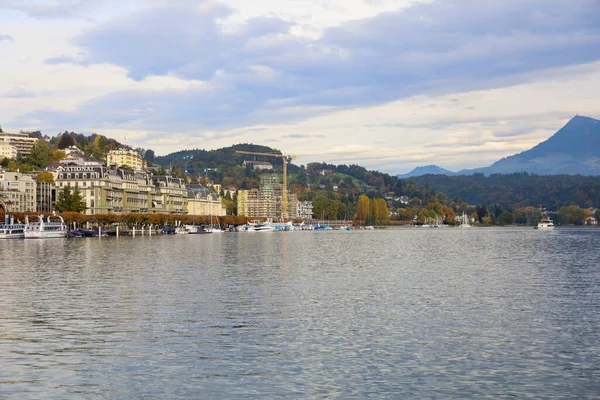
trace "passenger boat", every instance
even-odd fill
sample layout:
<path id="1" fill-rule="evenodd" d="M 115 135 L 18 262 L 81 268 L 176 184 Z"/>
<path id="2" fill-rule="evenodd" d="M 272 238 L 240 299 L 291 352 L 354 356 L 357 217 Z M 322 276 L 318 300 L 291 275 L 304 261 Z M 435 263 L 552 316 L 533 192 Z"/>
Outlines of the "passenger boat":
<path id="1" fill-rule="evenodd" d="M 38 215 L 38 222 L 29 223 L 26 216 L 26 225 L 24 235 L 25 239 L 61 238 L 66 237 L 68 230 L 66 225 L 62 217 L 56 216 L 60 221 L 51 221 L 50 216 L 48 216 L 44 221 L 44 215 Z"/>
<path id="2" fill-rule="evenodd" d="M 0 239 L 19 239 L 24 238 L 24 233 L 26 225 L 24 224 L 9 224 L 5 225 L 0 225 Z"/>
<path id="3" fill-rule="evenodd" d="M 552 220 L 548 218 L 545 218 L 540 221 L 537 226 L 534 227 L 534 229 L 553 229 L 555 226 Z"/>

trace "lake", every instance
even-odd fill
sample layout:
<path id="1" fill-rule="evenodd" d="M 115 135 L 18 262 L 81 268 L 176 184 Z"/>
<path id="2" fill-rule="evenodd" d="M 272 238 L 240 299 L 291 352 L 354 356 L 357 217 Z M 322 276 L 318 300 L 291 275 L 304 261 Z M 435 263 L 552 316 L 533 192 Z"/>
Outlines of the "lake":
<path id="1" fill-rule="evenodd" d="M 246 233 L 75 239 L 18 240 L 0 242 L 0 398 L 56 399 L 299 398 L 520 398 L 600 398 L 600 229 L 559 228 L 549 232 L 527 228 L 403 229 L 394 230 Z"/>

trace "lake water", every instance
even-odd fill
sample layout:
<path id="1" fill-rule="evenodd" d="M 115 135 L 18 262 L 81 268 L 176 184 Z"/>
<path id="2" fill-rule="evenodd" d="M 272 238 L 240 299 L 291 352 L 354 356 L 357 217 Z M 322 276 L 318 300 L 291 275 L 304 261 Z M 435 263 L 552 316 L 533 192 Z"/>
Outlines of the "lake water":
<path id="1" fill-rule="evenodd" d="M 520 398 L 600 398 L 600 229 L 478 229 L 474 228 L 262 233 L 235 233 L 124 238 L 0 241 L 0 398 L 39 399 L 316 398 Z"/>

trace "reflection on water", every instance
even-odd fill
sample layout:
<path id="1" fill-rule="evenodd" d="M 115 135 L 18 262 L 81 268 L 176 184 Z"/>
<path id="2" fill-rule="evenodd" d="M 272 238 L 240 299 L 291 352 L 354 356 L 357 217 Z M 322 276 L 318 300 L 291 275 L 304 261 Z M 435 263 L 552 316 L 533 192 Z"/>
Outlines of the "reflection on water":
<path id="1" fill-rule="evenodd" d="M 231 398 L 262 397 L 357 398 L 504 398 L 591 398 L 600 394 L 600 273 L 597 260 L 600 230 L 566 229 L 544 232 L 531 229 L 410 230 L 342 231 L 204 235 L 124 238 L 0 241 L 0 398 Z"/>

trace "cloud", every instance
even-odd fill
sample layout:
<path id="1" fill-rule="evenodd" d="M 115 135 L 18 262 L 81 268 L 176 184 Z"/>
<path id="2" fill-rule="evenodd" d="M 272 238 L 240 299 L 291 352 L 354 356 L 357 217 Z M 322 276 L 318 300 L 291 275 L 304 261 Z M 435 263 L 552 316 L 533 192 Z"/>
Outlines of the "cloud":
<path id="1" fill-rule="evenodd" d="M 334 107 L 339 109 L 379 104 L 420 94 L 440 94 L 513 85 L 523 73 L 600 60 L 600 27 L 595 18 L 599 3 L 589 0 L 574 3 L 557 0 L 528 0 L 516 2 L 500 2 L 489 0 L 440 0 L 414 5 L 405 9 L 345 23 L 325 30 L 318 40 L 290 34 L 294 24 L 274 16 L 248 19 L 241 25 L 224 29 L 220 21 L 231 16 L 235 10 L 222 4 L 210 2 L 187 2 L 136 11 L 126 16 L 97 25 L 75 38 L 74 42 L 81 50 L 81 58 L 59 57 L 49 59 L 48 63 L 110 64 L 125 67 L 130 77 L 138 81 L 154 76 L 170 76 L 206 82 L 213 90 L 167 91 L 152 94 L 142 91 L 118 91 L 83 105 L 83 116 L 90 107 L 99 107 L 107 112 L 106 117 L 121 119 L 123 107 L 137 111 L 143 103 L 169 120 L 187 121 L 211 128 L 226 128 L 260 122 L 275 122 L 306 117 L 277 112 L 282 108 L 303 110 L 310 105 L 315 116 Z M 158 121 L 156 112 L 144 116 L 131 112 L 129 119 L 147 119 L 148 126 Z"/>
<path id="2" fill-rule="evenodd" d="M 3 94 L 0 94 L 0 97 L 7 98 L 14 98 L 12 99 L 21 98 L 25 98 L 36 97 L 35 93 L 30 92 L 21 87 L 16 86 L 12 88 L 7 92 Z"/>
<path id="3" fill-rule="evenodd" d="M 4 34 L 0 34 L 0 42 L 5 41 L 15 42 L 14 41 L 14 40 L 10 35 Z"/>
<path id="4" fill-rule="evenodd" d="M 26 2 L 21 0 L 0 0 L 0 10 L 5 9 L 19 11 L 24 13 L 31 17 L 41 19 L 70 18 L 78 18 L 83 16 L 84 11 L 88 10 L 89 8 L 100 4 L 102 0 L 63 0 L 50 2 L 44 1 L 37 1 L 35 0 Z"/>

